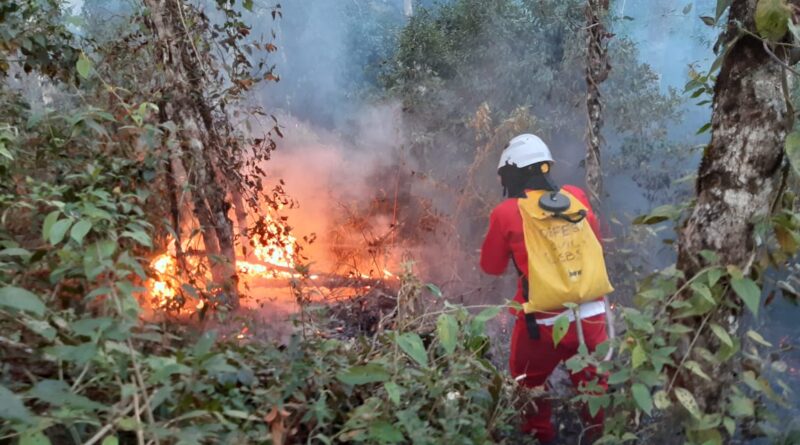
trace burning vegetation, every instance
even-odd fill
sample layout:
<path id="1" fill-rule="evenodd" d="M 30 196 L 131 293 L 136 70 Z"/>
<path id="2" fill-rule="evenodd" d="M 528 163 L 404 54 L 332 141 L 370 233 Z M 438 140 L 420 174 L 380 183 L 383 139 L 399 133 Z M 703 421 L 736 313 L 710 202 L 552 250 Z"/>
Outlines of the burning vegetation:
<path id="1" fill-rule="evenodd" d="M 323 237 L 327 244 L 323 246 L 314 232 L 299 239 L 293 234 L 287 217 L 271 210 L 247 216 L 246 221 L 252 221 L 249 227 L 239 231 L 242 235 L 237 241 L 237 253 L 235 261 L 241 304 L 246 307 L 262 306 L 266 301 L 274 305 L 289 306 L 295 303 L 296 295 L 291 290 L 296 280 L 304 280 L 313 291 L 315 299 L 333 301 L 365 294 L 375 287 L 382 287 L 397 279 L 391 268 L 399 269 L 400 263 L 394 250 L 400 243 L 394 243 L 397 223 L 390 223 L 384 232 L 375 232 L 376 226 L 369 220 L 380 219 L 375 213 L 386 212 L 386 196 L 380 196 L 364 208 L 342 206 L 341 221 Z M 146 282 L 144 299 L 153 310 L 174 314 L 187 314 L 206 311 L 210 305 L 215 306 L 225 301 L 220 296 L 222 289 L 214 285 L 204 253 L 202 237 L 185 237 L 178 254 L 173 236 L 167 240 L 168 249 L 151 260 L 152 277 Z M 306 229 L 326 230 L 330 220 L 303 224 Z M 391 213 L 397 217 L 396 201 Z M 302 220 L 302 213 L 293 215 Z M 356 212 L 367 212 L 363 216 Z"/>

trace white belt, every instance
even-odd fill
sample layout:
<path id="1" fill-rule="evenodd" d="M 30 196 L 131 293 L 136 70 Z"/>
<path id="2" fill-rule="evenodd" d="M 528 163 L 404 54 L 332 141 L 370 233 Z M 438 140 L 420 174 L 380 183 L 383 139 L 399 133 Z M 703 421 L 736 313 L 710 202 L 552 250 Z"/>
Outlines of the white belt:
<path id="1" fill-rule="evenodd" d="M 580 304 L 578 309 L 581 319 L 583 319 L 605 313 L 606 309 L 604 301 L 600 300 L 601 301 L 593 301 Z M 568 309 L 554 316 L 546 318 L 537 318 L 537 324 L 548 326 L 554 325 L 557 319 L 566 314 L 570 322 L 575 321 L 574 310 Z"/>

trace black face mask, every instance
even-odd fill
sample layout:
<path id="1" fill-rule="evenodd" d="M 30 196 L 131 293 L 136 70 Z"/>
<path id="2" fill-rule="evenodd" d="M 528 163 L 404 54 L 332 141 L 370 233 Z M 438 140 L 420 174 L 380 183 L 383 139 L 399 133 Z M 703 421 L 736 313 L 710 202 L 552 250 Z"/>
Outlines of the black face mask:
<path id="1" fill-rule="evenodd" d="M 525 198 L 525 190 L 543 190 L 556 192 L 560 189 L 551 178 L 549 173 L 542 173 L 542 163 L 537 163 L 523 168 L 519 168 L 512 164 L 508 164 L 498 170 L 503 188 L 503 195 L 512 198 Z"/>

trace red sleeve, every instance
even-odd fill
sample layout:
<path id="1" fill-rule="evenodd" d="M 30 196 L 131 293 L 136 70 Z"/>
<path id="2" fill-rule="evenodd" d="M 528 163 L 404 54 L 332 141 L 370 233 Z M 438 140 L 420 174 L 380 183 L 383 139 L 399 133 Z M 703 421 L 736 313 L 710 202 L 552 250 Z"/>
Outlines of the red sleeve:
<path id="1" fill-rule="evenodd" d="M 563 188 L 571 194 L 583 204 L 588 209 L 587 219 L 598 240 L 602 242 L 598 221 L 596 216 L 594 213 L 588 198 L 583 190 L 575 186 L 565 185 Z"/>
<path id="2" fill-rule="evenodd" d="M 480 266 L 485 273 L 493 275 L 502 275 L 505 271 L 511 255 L 511 250 L 506 237 L 506 230 L 503 226 L 503 222 L 495 208 L 490 217 L 489 227 L 481 249 L 480 262 Z"/>

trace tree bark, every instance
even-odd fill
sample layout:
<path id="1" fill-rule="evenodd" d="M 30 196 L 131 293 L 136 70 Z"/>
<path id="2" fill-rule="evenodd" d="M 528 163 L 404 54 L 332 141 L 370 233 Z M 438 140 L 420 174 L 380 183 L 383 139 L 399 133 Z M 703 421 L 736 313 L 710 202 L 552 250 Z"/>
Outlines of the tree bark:
<path id="1" fill-rule="evenodd" d="M 233 204 L 236 218 L 236 227 L 238 230 L 239 243 L 242 251 L 242 256 L 246 258 L 250 252 L 250 248 L 248 232 L 247 212 L 245 206 L 245 202 L 241 192 L 233 187 L 230 188 L 232 204 Z"/>
<path id="2" fill-rule="evenodd" d="M 601 20 L 608 9 L 608 0 L 588 0 L 585 10 L 587 27 L 586 75 L 587 91 L 586 101 L 588 117 L 587 140 L 587 150 L 584 163 L 586 171 L 586 183 L 590 200 L 595 210 L 600 208 L 602 193 L 602 174 L 600 157 L 601 133 L 603 124 L 601 95 L 599 85 L 606 80 L 611 69 L 608 61 L 607 46 L 610 35 L 605 28 Z"/>
<path id="3" fill-rule="evenodd" d="M 792 116 L 787 106 L 782 85 L 784 74 L 781 66 L 770 58 L 759 39 L 746 35 L 736 41 L 723 62 L 714 90 L 711 142 L 705 151 L 700 165 L 696 187 L 697 198 L 696 203 L 680 234 L 678 266 L 689 277 L 704 266 L 700 251 L 709 250 L 717 253 L 723 265 L 733 264 L 748 272 L 754 258 L 756 245 L 753 234 L 754 222 L 769 215 L 779 190 L 780 170 L 783 158 L 783 143 L 790 128 Z M 732 2 L 729 27 L 735 28 L 738 21 L 753 29 L 754 2 L 741 0 Z"/>
<path id="4" fill-rule="evenodd" d="M 729 49 L 721 67 L 714 89 L 711 141 L 703 154 L 696 184 L 696 202 L 680 233 L 677 266 L 688 280 L 707 265 L 701 253 L 705 250 L 716 252 L 721 265 L 735 265 L 748 274 L 756 256 L 758 246 L 754 236 L 754 223 L 769 216 L 780 193 L 783 161 L 783 145 L 792 120 L 792 112 L 785 99 L 783 68 L 767 54 L 762 41 L 747 34 L 739 36 L 738 23 L 754 32 L 755 1 L 735 0 L 730 7 L 727 37 Z M 716 378 L 708 382 L 694 378 L 688 374 L 680 379 L 680 384 L 693 392 L 702 409 L 711 411 L 723 402 L 730 380 L 734 378 L 734 364 L 728 360 L 713 371 Z M 732 333 L 738 324 L 743 302 L 729 289 L 722 299 L 732 304 L 722 304 L 712 312 L 707 321 L 716 323 Z M 707 329 L 702 331 L 696 345 L 714 351 L 720 348 L 719 340 Z M 681 321 L 695 329 L 702 329 L 704 322 L 697 317 Z M 680 296 L 688 300 L 690 295 Z"/>

